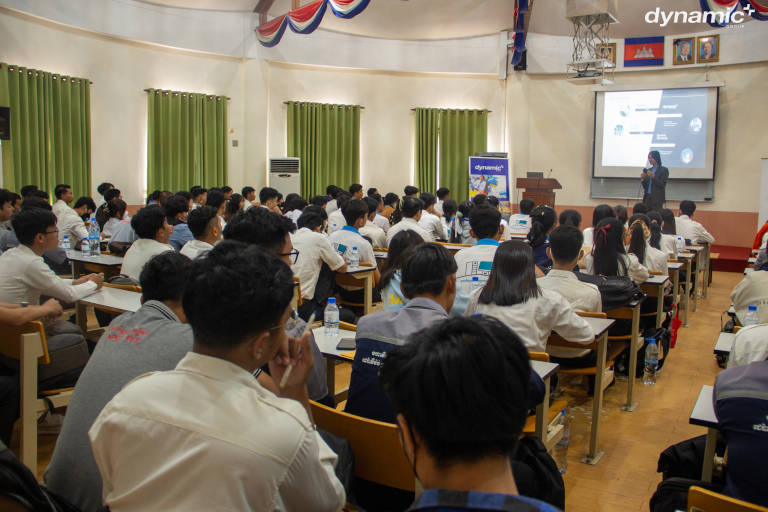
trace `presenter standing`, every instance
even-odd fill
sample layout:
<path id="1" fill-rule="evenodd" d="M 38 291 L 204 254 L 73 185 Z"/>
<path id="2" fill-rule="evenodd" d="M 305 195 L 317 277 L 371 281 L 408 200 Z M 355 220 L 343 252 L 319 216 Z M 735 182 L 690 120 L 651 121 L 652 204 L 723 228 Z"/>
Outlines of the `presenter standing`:
<path id="1" fill-rule="evenodd" d="M 669 176 L 669 169 L 661 165 L 661 158 L 658 151 L 651 151 L 648 156 L 649 168 L 644 168 L 641 174 L 642 185 L 644 193 L 643 202 L 651 210 L 662 211 L 665 200 L 665 189 Z"/>

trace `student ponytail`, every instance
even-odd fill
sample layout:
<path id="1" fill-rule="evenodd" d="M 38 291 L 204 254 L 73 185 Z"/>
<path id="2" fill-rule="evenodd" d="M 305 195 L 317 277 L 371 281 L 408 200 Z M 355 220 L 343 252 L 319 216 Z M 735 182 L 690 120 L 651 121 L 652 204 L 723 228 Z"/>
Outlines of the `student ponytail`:
<path id="1" fill-rule="evenodd" d="M 535 208 L 530 214 L 531 220 L 531 229 L 528 234 L 528 239 L 532 248 L 536 248 L 546 243 L 546 238 L 556 221 L 556 216 L 555 212 L 551 207 L 542 205 Z"/>
<path id="2" fill-rule="evenodd" d="M 649 245 L 652 247 L 660 250 L 661 249 L 660 245 L 662 237 L 662 225 L 663 221 L 660 213 L 656 211 L 651 211 L 648 215 L 650 222 L 650 226 L 649 226 L 651 234 L 649 241 Z"/>
<path id="3" fill-rule="evenodd" d="M 632 215 L 630 219 L 630 239 L 628 252 L 635 255 L 641 264 L 645 261 L 646 249 L 646 231 L 650 222 L 647 216 L 643 214 Z"/>
<path id="4" fill-rule="evenodd" d="M 399 200 L 395 209 L 391 214 L 389 220 L 391 226 L 393 226 L 401 221 L 403 217 L 401 206 L 401 202 Z"/>

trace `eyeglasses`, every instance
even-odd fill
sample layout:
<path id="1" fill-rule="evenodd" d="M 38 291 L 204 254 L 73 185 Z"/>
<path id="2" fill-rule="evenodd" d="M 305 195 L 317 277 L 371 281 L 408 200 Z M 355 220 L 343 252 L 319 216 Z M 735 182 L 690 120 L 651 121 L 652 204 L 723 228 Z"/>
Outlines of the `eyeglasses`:
<path id="1" fill-rule="evenodd" d="M 299 252 L 297 249 L 293 249 L 291 252 L 287 253 L 280 253 L 279 255 L 284 257 L 288 256 L 287 257 L 291 258 L 291 264 L 295 264 L 296 263 L 298 258 Z"/>
<path id="2" fill-rule="evenodd" d="M 58 229 L 56 229 L 52 231 L 45 231 L 43 234 L 47 235 L 48 234 L 60 233 Z"/>

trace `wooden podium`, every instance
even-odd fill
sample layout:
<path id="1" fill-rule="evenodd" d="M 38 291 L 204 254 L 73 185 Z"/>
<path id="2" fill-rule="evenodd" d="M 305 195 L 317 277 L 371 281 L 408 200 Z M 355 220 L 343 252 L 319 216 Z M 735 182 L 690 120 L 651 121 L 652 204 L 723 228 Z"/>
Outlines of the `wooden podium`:
<path id="1" fill-rule="evenodd" d="M 555 195 L 554 190 L 558 190 L 563 189 L 561 185 L 556 179 L 546 178 L 518 178 L 516 182 L 516 188 L 524 190 L 523 195 L 524 199 L 528 198 L 534 200 L 537 205 L 547 205 L 554 208 L 555 204 Z"/>

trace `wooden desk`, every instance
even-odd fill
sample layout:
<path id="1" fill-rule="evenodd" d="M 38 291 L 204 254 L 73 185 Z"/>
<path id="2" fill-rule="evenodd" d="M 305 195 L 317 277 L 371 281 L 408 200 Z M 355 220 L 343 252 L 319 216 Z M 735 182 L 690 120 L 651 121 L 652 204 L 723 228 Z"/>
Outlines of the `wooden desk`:
<path id="1" fill-rule="evenodd" d="M 364 295 L 364 315 L 370 314 L 372 311 L 372 296 L 374 284 L 373 280 L 374 276 L 374 271 L 378 268 L 376 267 L 361 266 L 355 269 L 347 269 L 346 274 L 363 281 Z"/>
<path id="2" fill-rule="evenodd" d="M 688 317 L 690 308 L 691 282 L 692 261 L 695 256 L 693 253 L 681 253 L 677 256 L 684 264 L 685 274 L 686 272 L 686 278 L 683 284 L 684 293 L 683 298 L 684 309 L 683 322 L 683 327 L 688 327 Z M 694 312 L 696 309 L 695 297 L 694 299 Z"/>
<path id="3" fill-rule="evenodd" d="M 659 275 L 651 275 L 641 286 L 641 287 L 648 297 L 657 297 L 656 327 L 660 328 L 663 322 L 663 318 L 664 288 L 669 280 L 669 276 Z"/>
<path id="4" fill-rule="evenodd" d="M 611 316 L 611 312 L 620 312 L 625 309 L 631 310 L 631 328 L 630 343 L 628 349 L 628 379 L 626 403 L 622 406 L 622 410 L 626 412 L 633 412 L 637 407 L 638 403 L 634 401 L 635 370 L 637 363 L 637 353 L 643 340 L 641 338 L 639 324 L 641 309 L 644 298 L 631 303 L 628 306 L 607 312 L 610 319 L 629 319 L 624 316 Z M 626 340 L 616 340 L 616 342 L 623 342 Z"/>
<path id="5" fill-rule="evenodd" d="M 711 482 L 713 470 L 715 451 L 718 433 L 718 421 L 714 411 L 713 396 L 713 386 L 704 385 L 701 389 L 693 409 L 689 418 L 689 424 L 707 427 L 707 433 L 701 479 L 707 482 Z"/>
<path id="6" fill-rule="evenodd" d="M 436 242 L 439 244 L 443 246 L 450 251 L 452 255 L 455 255 L 459 250 L 472 246 L 471 244 L 458 244 L 454 243 Z"/>
<path id="7" fill-rule="evenodd" d="M 533 360 L 530 360 L 531 367 L 543 381 L 545 390 L 542 402 L 536 406 L 535 430 L 535 434 L 542 442 L 548 450 L 551 450 L 563 435 L 562 427 L 558 425 L 548 425 L 548 418 L 551 386 L 550 388 L 550 378 L 559 370 L 559 364 Z"/>
<path id="8" fill-rule="evenodd" d="M 673 304 L 679 304 L 680 300 L 679 285 L 680 271 L 684 264 L 679 262 L 668 262 L 668 272 L 669 276 L 672 281 L 673 285 L 672 292 Z"/>
<path id="9" fill-rule="evenodd" d="M 122 257 L 110 255 L 101 255 L 89 257 L 83 257 L 82 252 L 78 250 L 67 250 L 67 256 L 71 263 L 73 279 L 77 279 L 81 275 L 85 274 L 85 270 L 89 267 L 104 273 L 106 278 L 119 274 L 123 261 Z"/>
<path id="10" fill-rule="evenodd" d="M 324 328 L 321 324 L 321 326 L 311 329 L 316 343 L 323 356 L 328 359 L 326 367 L 326 381 L 328 388 L 330 394 L 339 402 L 347 399 L 348 391 L 348 387 L 336 393 L 335 372 L 336 365 L 340 362 L 352 362 L 347 354 L 350 350 L 340 350 L 336 348 L 337 344 L 344 338 L 350 338 L 355 339 L 356 335 L 355 331 L 340 329 L 338 337 L 327 337 L 324 333 Z"/>
<path id="11" fill-rule="evenodd" d="M 76 305 L 76 322 L 85 334 L 87 325 L 87 308 L 92 307 L 96 309 L 113 313 L 121 314 L 128 311 L 137 311 L 141 306 L 141 294 L 136 292 L 115 288 L 107 287 L 103 287 L 94 293 L 78 301 Z"/>
<path id="12" fill-rule="evenodd" d="M 696 270 L 696 276 L 694 294 L 694 302 L 693 311 L 697 312 L 697 301 L 699 297 L 706 297 L 706 283 L 707 279 L 705 271 L 706 263 L 706 247 L 701 245 L 691 245 L 685 247 L 685 251 L 695 254 Z"/>

